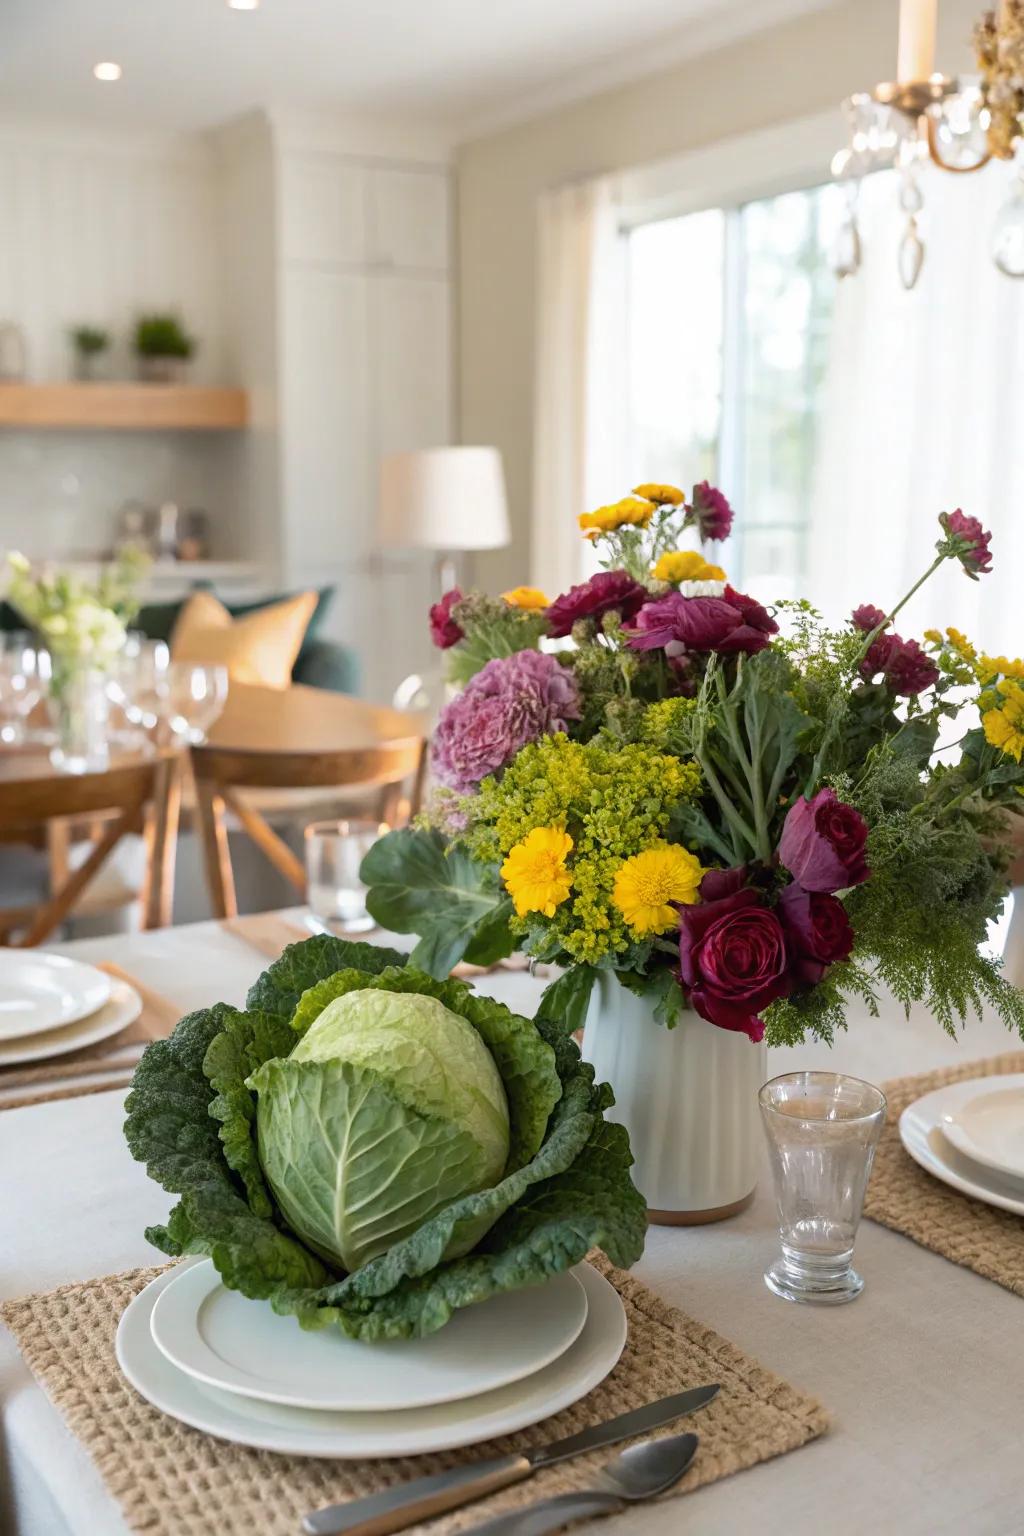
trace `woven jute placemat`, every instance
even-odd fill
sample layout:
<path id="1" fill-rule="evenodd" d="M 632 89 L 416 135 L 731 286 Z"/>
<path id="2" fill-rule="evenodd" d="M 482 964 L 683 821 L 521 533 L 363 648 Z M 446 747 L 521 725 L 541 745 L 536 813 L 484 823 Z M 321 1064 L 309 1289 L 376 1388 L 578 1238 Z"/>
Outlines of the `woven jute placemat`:
<path id="1" fill-rule="evenodd" d="M 884 1083 L 888 1109 L 864 1206 L 864 1216 L 903 1234 L 949 1260 L 1024 1296 L 1024 1218 L 961 1194 L 922 1169 L 903 1148 L 898 1129 L 899 1116 L 908 1105 L 929 1092 L 963 1080 L 1024 1072 L 1024 1053 L 1019 1051 Z"/>
<path id="2" fill-rule="evenodd" d="M 718 1380 L 723 1388 L 712 1404 L 665 1433 L 694 1429 L 701 1438 L 696 1460 L 677 1490 L 681 1494 L 806 1444 L 828 1428 L 828 1414 L 814 1399 L 768 1372 L 723 1337 L 661 1302 L 646 1286 L 597 1260 L 623 1299 L 628 1321 L 628 1344 L 614 1372 L 582 1401 L 532 1429 L 460 1452 L 397 1460 L 350 1462 L 284 1456 L 228 1444 L 186 1427 L 149 1406 L 123 1379 L 115 1361 L 114 1338 L 121 1311 L 160 1270 L 136 1270 L 8 1302 L 0 1311 L 36 1376 L 94 1461 L 132 1530 L 163 1536 L 296 1536 L 302 1515 L 325 1504 L 368 1494 L 394 1483 L 468 1461 L 540 1445 L 689 1386 Z M 584 1486 L 610 1454 L 605 1450 L 551 1469 L 468 1509 L 414 1529 L 420 1536 L 452 1536 L 491 1514 Z"/>

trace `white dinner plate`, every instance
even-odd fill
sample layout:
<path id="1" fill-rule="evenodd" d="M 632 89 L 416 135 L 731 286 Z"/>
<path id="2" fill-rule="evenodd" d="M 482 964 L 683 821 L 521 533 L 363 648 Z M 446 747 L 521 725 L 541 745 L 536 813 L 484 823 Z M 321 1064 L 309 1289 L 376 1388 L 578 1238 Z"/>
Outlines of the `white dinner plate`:
<path id="1" fill-rule="evenodd" d="M 477 1305 L 459 1309 L 446 1326 L 424 1339 L 364 1343 L 348 1339 L 335 1327 L 316 1332 L 302 1331 L 294 1317 L 277 1315 L 267 1303 L 251 1300 L 223 1285 L 210 1259 L 184 1270 L 157 1298 L 150 1321 L 153 1338 L 165 1356 L 182 1371 L 211 1387 L 264 1401 L 298 1408 L 351 1412 L 392 1411 L 425 1407 L 475 1396 L 516 1382 L 542 1369 L 568 1349 L 582 1331 L 587 1315 L 587 1294 L 571 1271 L 556 1277 L 543 1287 L 543 1307 L 533 1289 L 505 1292 Z"/>
<path id="2" fill-rule="evenodd" d="M 108 1000 L 111 990 L 111 977 L 94 967 L 57 955 L 32 951 L 0 949 L 0 1042 L 14 1041 L 65 1025 L 94 1013 Z"/>
<path id="3" fill-rule="evenodd" d="M 977 1079 L 951 1085 L 941 1111 L 941 1125 L 947 1139 L 963 1156 L 1004 1177 L 1024 1181 L 1024 1074 L 1008 1074 Z"/>
<path id="4" fill-rule="evenodd" d="M 0 1042 L 0 1067 L 12 1066 L 58 1056 L 102 1040 L 123 1030 L 137 1018 L 142 1010 L 142 1000 L 134 988 L 119 980 L 113 980 L 109 1000 L 94 1013 L 78 1021 L 24 1040 Z"/>
<path id="5" fill-rule="evenodd" d="M 992 1171 L 979 1167 L 965 1157 L 947 1140 L 942 1128 L 943 1099 L 949 1092 L 948 1086 L 924 1096 L 904 1110 L 899 1120 L 899 1132 L 903 1146 L 920 1166 L 948 1185 L 973 1198 L 1019 1215 L 1024 1215 L 1024 1192 L 1017 1181 L 1004 1178 Z"/>
<path id="6" fill-rule="evenodd" d="M 157 1299 L 179 1274 L 174 1268 L 155 1278 L 127 1307 L 118 1326 L 116 1345 L 117 1362 L 130 1384 L 157 1409 L 217 1438 L 282 1453 L 339 1459 L 386 1458 L 431 1453 L 478 1443 L 534 1424 L 576 1402 L 600 1382 L 616 1365 L 626 1340 L 626 1316 L 616 1290 L 586 1263 L 575 1270 L 588 1298 L 587 1320 L 579 1337 L 561 1356 L 529 1378 L 474 1397 L 430 1407 L 383 1412 L 346 1413 L 301 1409 L 261 1402 L 205 1386 L 178 1369 L 161 1353 L 151 1334 L 151 1315 Z M 543 1304 L 542 1292 L 534 1291 L 539 1307 Z"/>

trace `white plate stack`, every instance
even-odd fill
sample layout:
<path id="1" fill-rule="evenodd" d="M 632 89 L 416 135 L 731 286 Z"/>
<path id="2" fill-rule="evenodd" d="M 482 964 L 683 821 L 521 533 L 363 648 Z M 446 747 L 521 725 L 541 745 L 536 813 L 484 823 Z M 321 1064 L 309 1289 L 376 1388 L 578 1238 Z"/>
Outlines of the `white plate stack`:
<path id="1" fill-rule="evenodd" d="M 188 1261 L 156 1277 L 127 1308 L 117 1330 L 117 1359 L 126 1378 L 153 1406 L 183 1422 L 225 1440 L 284 1453 L 345 1459 L 423 1454 L 469 1445 L 531 1425 L 572 1404 L 598 1384 L 616 1364 L 626 1340 L 625 1314 L 616 1290 L 585 1263 L 537 1288 L 506 1292 L 456 1312 L 444 1328 L 424 1339 L 362 1343 L 345 1338 L 335 1325 L 312 1333 L 301 1329 L 295 1317 L 276 1315 L 268 1301 L 251 1300 L 223 1286 L 211 1261 Z"/>
<path id="2" fill-rule="evenodd" d="M 1024 1074 L 982 1077 L 952 1084 L 924 1096 L 904 1110 L 898 1128 L 904 1147 L 920 1166 L 956 1190 L 996 1207 L 1024 1216 Z"/>
<path id="3" fill-rule="evenodd" d="M 131 1024 L 142 1011 L 142 1001 L 135 989 L 92 966 L 57 955 L 33 950 L 0 949 L 0 1067 L 14 1067 L 61 1056 L 111 1037 Z"/>

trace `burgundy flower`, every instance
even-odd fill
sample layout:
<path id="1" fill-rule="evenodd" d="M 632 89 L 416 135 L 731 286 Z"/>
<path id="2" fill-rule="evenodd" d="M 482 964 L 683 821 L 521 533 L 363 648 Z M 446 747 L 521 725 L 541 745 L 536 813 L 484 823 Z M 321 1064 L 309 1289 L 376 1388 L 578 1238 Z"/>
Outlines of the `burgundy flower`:
<path id="1" fill-rule="evenodd" d="M 794 990 L 783 929 L 779 919 L 756 891 L 744 885 L 745 872 L 741 869 L 709 873 L 701 883 L 701 903 L 680 909 L 680 979 L 697 1014 L 721 1028 L 747 1033 L 753 1042 L 763 1038 L 764 1026 L 759 1015 L 766 1007 Z"/>
<path id="2" fill-rule="evenodd" d="M 729 537 L 734 514 L 724 494 L 705 480 L 693 487 L 691 509 L 701 540 L 721 542 Z"/>
<path id="3" fill-rule="evenodd" d="M 432 766 L 440 782 L 462 793 L 472 792 L 483 778 L 502 769 L 524 745 L 552 732 L 567 729 L 568 722 L 580 718 L 579 692 L 574 675 L 553 656 L 527 650 L 489 661 L 441 714 L 432 743 Z"/>
<path id="4" fill-rule="evenodd" d="M 916 640 L 904 641 L 899 635 L 885 633 L 878 636 L 869 648 L 860 666 L 860 674 L 867 681 L 871 681 L 880 675 L 888 687 L 898 696 L 910 697 L 915 696 L 936 683 L 940 675 L 938 667 L 924 652 Z"/>
<path id="5" fill-rule="evenodd" d="M 617 610 L 625 624 L 631 621 L 639 610 L 647 595 L 646 589 L 624 571 L 615 570 L 598 573 L 585 582 L 575 586 L 554 600 L 547 610 L 548 631 L 551 638 L 561 638 L 569 635 L 577 621 L 584 618 L 600 618 L 606 613 Z"/>
<path id="6" fill-rule="evenodd" d="M 864 603 L 854 610 L 850 618 L 855 628 L 865 633 L 869 633 L 884 623 L 887 617 L 884 611 L 869 603 Z"/>
<path id="7" fill-rule="evenodd" d="M 431 606 L 429 616 L 431 637 L 435 646 L 442 649 L 450 648 L 464 638 L 464 632 L 451 615 L 453 607 L 462 600 L 462 592 L 457 587 L 447 591 L 439 602 Z"/>
<path id="8" fill-rule="evenodd" d="M 853 950 L 854 932 L 842 903 L 833 895 L 821 892 L 811 892 L 794 882 L 787 886 L 780 895 L 777 910 L 786 936 L 794 974 L 802 982 L 813 986 L 820 981 L 830 965 L 846 960 Z"/>
<path id="9" fill-rule="evenodd" d="M 778 851 L 780 861 L 805 890 L 830 893 L 862 883 L 871 874 L 864 853 L 868 831 L 867 823 L 855 808 L 839 800 L 832 788 L 823 788 L 810 801 L 801 796 L 789 810 L 783 828 Z"/>
<path id="10" fill-rule="evenodd" d="M 763 607 L 751 598 L 727 586 L 721 598 L 691 597 L 675 592 L 646 604 L 639 612 L 628 644 L 638 650 L 664 649 L 669 659 L 693 652 L 743 653 L 752 654 L 764 649 L 778 626 Z"/>
<path id="11" fill-rule="evenodd" d="M 967 574 L 973 579 L 991 569 L 990 532 L 984 530 L 979 520 L 964 514 L 959 508 L 950 513 L 943 512 L 939 516 L 939 522 Z"/>

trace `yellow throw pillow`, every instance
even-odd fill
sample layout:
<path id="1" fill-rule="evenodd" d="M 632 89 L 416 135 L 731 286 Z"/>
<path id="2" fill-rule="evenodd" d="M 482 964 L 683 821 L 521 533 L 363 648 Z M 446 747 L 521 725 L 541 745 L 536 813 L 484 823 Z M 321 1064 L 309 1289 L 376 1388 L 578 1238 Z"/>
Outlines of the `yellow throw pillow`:
<path id="1" fill-rule="evenodd" d="M 235 618 L 215 596 L 203 590 L 190 597 L 178 617 L 171 638 L 171 660 L 205 664 L 224 664 L 232 681 L 285 690 L 290 684 L 292 670 L 316 604 L 316 592 L 307 592 Z"/>

